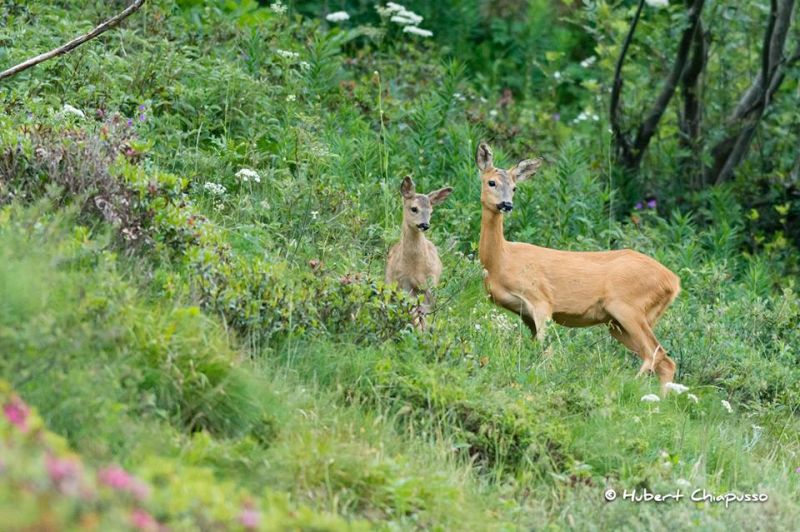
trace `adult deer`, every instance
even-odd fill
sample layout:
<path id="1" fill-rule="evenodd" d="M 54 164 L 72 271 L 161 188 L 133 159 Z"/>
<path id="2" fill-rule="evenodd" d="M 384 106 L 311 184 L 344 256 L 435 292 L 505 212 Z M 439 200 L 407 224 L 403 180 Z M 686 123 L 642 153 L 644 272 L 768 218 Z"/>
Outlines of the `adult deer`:
<path id="1" fill-rule="evenodd" d="M 435 245 L 422 234 L 429 229 L 433 207 L 441 203 L 451 194 L 453 189 L 448 187 L 426 194 L 416 194 L 414 181 L 407 175 L 403 180 L 400 188 L 403 204 L 403 214 L 402 235 L 400 241 L 391 248 L 388 257 L 385 275 L 386 284 L 396 282 L 398 287 L 414 295 L 423 294 L 424 300 L 415 324 L 421 329 L 425 328 L 424 315 L 429 313 L 433 303 L 431 288 L 438 283 L 442 270 L 442 264 Z"/>
<path id="2" fill-rule="evenodd" d="M 580 327 L 608 324 L 611 335 L 644 360 L 637 376 L 655 371 L 665 392 L 665 385 L 672 381 L 676 366 L 652 332 L 656 322 L 681 291 L 679 278 L 656 260 L 629 249 L 597 252 L 576 252 L 556 250 L 523 243 L 505 241 L 502 214 L 512 211 L 516 184 L 533 176 L 542 163 L 541 159 L 525 160 L 508 170 L 494 168 L 492 150 L 482 141 L 477 150 L 476 162 L 481 174 L 482 189 L 481 194 L 482 214 L 479 250 L 480 260 L 486 272 L 485 287 L 493 302 L 519 315 L 537 338 L 541 340 L 549 319 L 568 327 Z"/>

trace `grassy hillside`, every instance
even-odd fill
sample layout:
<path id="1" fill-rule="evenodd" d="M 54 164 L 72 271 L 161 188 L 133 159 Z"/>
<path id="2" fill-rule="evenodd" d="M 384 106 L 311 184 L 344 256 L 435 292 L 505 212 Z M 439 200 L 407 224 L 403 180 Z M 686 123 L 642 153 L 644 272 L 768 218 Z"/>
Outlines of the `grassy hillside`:
<path id="1" fill-rule="evenodd" d="M 800 520 L 800 299 L 792 272 L 799 253 L 787 243 L 752 247 L 748 214 L 730 187 L 710 188 L 688 209 L 661 197 L 656 208 L 629 208 L 611 161 L 609 132 L 602 120 L 552 121 L 548 105 L 531 98 L 512 109 L 474 57 L 460 62 L 463 43 L 403 32 L 386 18 L 328 23 L 315 6 L 259 8 L 257 3 L 154 0 L 117 29 L 69 54 L 0 83 L 0 404 L 0 529 L 286 530 L 413 529 L 461 530 L 570 529 L 789 529 Z M 640 363 L 601 328 L 551 328 L 544 343 L 536 343 L 518 318 L 493 306 L 485 296 L 477 253 L 480 212 L 475 146 L 483 138 L 492 141 L 496 159 L 506 167 L 533 155 L 546 157 L 545 168 L 521 186 L 505 227 L 508 238 L 576 251 L 630 247 L 657 258 L 681 277 L 683 292 L 658 325 L 657 334 L 678 364 L 676 380 L 690 389 L 652 404 L 640 398 L 658 391 L 657 378 L 634 379 Z M 428 332 L 410 327 L 415 301 L 382 282 L 386 253 L 400 234 L 400 179 L 409 173 L 422 191 L 452 185 L 456 191 L 433 215 L 430 237 L 437 245 L 445 268 Z M 117 12 L 124 2 L 9 2 L 0 7 L 0 65 L 12 65 L 65 41 Z M 712 494 L 767 494 L 768 502 L 690 502 L 695 489 Z M 625 489 L 667 494 L 682 490 L 684 500 L 658 504 L 621 500 Z M 581 46 L 552 27 L 546 46 Z M 540 28 L 561 19 L 543 10 Z M 609 488 L 620 494 L 612 503 L 603 498 Z"/>

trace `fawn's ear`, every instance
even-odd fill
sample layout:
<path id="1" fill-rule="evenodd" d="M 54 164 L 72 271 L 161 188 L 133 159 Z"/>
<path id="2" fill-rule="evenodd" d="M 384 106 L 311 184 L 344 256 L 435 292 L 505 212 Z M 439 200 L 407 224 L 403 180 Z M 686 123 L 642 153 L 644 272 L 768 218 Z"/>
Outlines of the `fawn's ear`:
<path id="1" fill-rule="evenodd" d="M 400 191 L 402 196 L 407 199 L 413 198 L 415 194 L 415 184 L 410 176 L 406 176 L 403 180 L 400 187 Z"/>
<path id="2" fill-rule="evenodd" d="M 538 170 L 543 163 L 543 159 L 539 158 L 524 160 L 517 164 L 510 172 L 516 182 L 523 181 L 533 176 Z"/>
<path id="3" fill-rule="evenodd" d="M 476 158 L 476 162 L 478 167 L 481 171 L 485 171 L 493 168 L 493 154 L 491 148 L 485 142 L 481 141 L 477 149 Z"/>
<path id="4" fill-rule="evenodd" d="M 446 187 L 429 193 L 428 197 L 432 205 L 437 205 L 441 203 L 446 200 L 453 191 L 453 187 Z"/>

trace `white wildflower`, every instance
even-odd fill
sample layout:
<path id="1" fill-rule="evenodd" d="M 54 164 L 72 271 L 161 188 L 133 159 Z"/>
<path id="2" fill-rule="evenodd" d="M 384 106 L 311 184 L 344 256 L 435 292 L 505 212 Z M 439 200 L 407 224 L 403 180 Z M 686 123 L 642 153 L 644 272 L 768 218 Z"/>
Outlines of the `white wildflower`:
<path id="1" fill-rule="evenodd" d="M 325 19 L 330 22 L 341 22 L 351 19 L 348 13 L 344 11 L 338 11 L 328 14 Z"/>
<path id="2" fill-rule="evenodd" d="M 387 2 L 385 8 L 391 12 L 396 12 L 405 11 L 405 6 L 392 2 Z"/>
<path id="3" fill-rule="evenodd" d="M 287 6 L 283 5 L 279 0 L 278 2 L 271 3 L 270 8 L 274 13 L 279 14 L 283 14 L 287 11 Z"/>
<path id="4" fill-rule="evenodd" d="M 503 332 L 510 332 L 514 330 L 514 325 L 509 318 L 504 312 L 499 312 L 495 310 L 492 310 L 486 321 L 490 321 L 494 323 L 497 329 Z"/>
<path id="5" fill-rule="evenodd" d="M 410 25 L 414 25 L 414 22 L 410 19 L 397 15 L 390 17 L 390 21 L 398 24 L 406 26 Z"/>
<path id="6" fill-rule="evenodd" d="M 204 185 L 204 189 L 215 195 L 221 196 L 226 193 L 225 187 L 221 184 L 216 183 L 212 182 L 206 182 Z"/>
<path id="7" fill-rule="evenodd" d="M 691 484 L 688 480 L 681 478 L 680 478 L 676 480 L 676 484 L 681 487 L 688 488 L 692 485 Z"/>
<path id="8" fill-rule="evenodd" d="M 431 31 L 419 28 L 415 26 L 406 26 L 402 31 L 406 33 L 412 33 L 424 37 L 430 37 L 434 35 Z"/>
<path id="9" fill-rule="evenodd" d="M 670 4 L 668 0 L 646 0 L 647 5 L 651 7 L 659 8 L 666 7 Z"/>
<path id="10" fill-rule="evenodd" d="M 495 109 L 493 109 L 489 111 L 489 115 L 493 117 L 496 117 L 498 115 L 498 111 Z"/>
<path id="11" fill-rule="evenodd" d="M 665 385 L 666 390 L 672 391 L 678 394 L 682 394 L 690 389 L 686 386 L 678 383 L 670 382 Z"/>
<path id="12" fill-rule="evenodd" d="M 286 100 L 288 102 L 292 102 L 296 101 L 296 95 L 292 94 L 288 94 L 290 95 L 287 95 Z"/>
<path id="13" fill-rule="evenodd" d="M 64 104 L 62 108 L 61 113 L 63 115 L 67 114 L 71 114 L 80 118 L 85 118 L 85 113 L 81 110 L 69 104 Z"/>
<path id="14" fill-rule="evenodd" d="M 588 68 L 592 66 L 597 60 L 596 56 L 591 56 L 581 61 L 580 65 L 584 68 Z"/>
<path id="15" fill-rule="evenodd" d="M 310 215 L 311 213 L 312 220 L 317 220 L 319 215 L 319 212 L 317 211 L 311 211 Z"/>
<path id="16" fill-rule="evenodd" d="M 259 174 L 253 170 L 245 168 L 242 168 L 235 174 L 237 178 L 241 179 L 242 181 L 247 182 L 251 180 L 257 183 L 260 183 L 261 178 Z"/>
<path id="17" fill-rule="evenodd" d="M 688 399 L 691 400 L 696 403 L 699 403 L 699 399 L 698 398 L 695 394 L 690 393 L 686 395 Z"/>
<path id="18" fill-rule="evenodd" d="M 594 122 L 599 121 L 599 116 L 596 114 L 591 114 L 593 115 L 591 117 Z"/>
<path id="19" fill-rule="evenodd" d="M 304 61 L 300 61 L 298 64 L 299 68 L 304 71 L 306 71 L 310 69 L 310 65 L 308 62 Z"/>
<path id="20" fill-rule="evenodd" d="M 481 325 L 476 323 L 474 326 L 474 327 L 476 331 L 480 331 L 481 329 Z"/>
<path id="21" fill-rule="evenodd" d="M 733 411 L 731 404 L 726 400 L 721 400 L 721 403 L 724 408 L 729 412 L 727 413 L 732 413 Z"/>
<path id="22" fill-rule="evenodd" d="M 562 79 L 562 75 L 560 71 L 555 71 L 557 72 L 554 72 L 553 76 L 556 81 L 560 81 Z"/>
<path id="23" fill-rule="evenodd" d="M 290 51 L 280 49 L 276 49 L 276 53 L 281 57 L 287 59 L 297 59 L 301 56 L 298 53 Z"/>
<path id="24" fill-rule="evenodd" d="M 419 15 L 414 12 L 407 10 L 403 10 L 399 12 L 398 11 L 397 16 L 398 16 L 411 20 L 413 25 L 417 25 L 423 21 L 423 17 Z"/>
<path id="25" fill-rule="evenodd" d="M 262 200 L 259 205 L 260 205 L 261 208 L 265 210 L 269 210 L 271 207 L 271 206 L 267 200 Z"/>
<path id="26" fill-rule="evenodd" d="M 658 395 L 654 394 L 646 394 L 648 395 L 644 395 L 641 399 L 641 401 L 646 402 L 658 402 L 660 401 L 660 397 Z"/>

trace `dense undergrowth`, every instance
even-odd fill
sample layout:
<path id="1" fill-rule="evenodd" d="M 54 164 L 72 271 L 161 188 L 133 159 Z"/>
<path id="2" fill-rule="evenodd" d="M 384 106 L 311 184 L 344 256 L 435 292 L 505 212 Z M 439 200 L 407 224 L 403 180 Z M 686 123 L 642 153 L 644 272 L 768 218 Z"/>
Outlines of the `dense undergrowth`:
<path id="1" fill-rule="evenodd" d="M 460 40 L 448 47 L 400 30 L 379 15 L 371 25 L 337 26 L 317 17 L 245 1 L 224 3 L 158 0 L 105 37 L 0 85 L 0 379 L 0 529 L 355 529 L 706 528 L 788 528 L 799 519 L 800 298 L 793 274 L 798 254 L 777 232 L 754 251 L 751 224 L 734 186 L 699 193 L 692 207 L 628 209 L 609 165 L 608 134 L 599 123 L 551 121 L 549 103 L 521 102 L 514 110 L 490 81 L 500 76 L 457 61 Z M 678 365 L 677 379 L 691 390 L 650 404 L 640 398 L 658 389 L 654 380 L 633 379 L 639 363 L 602 329 L 552 329 L 539 345 L 517 319 L 487 302 L 476 254 L 480 211 L 473 149 L 480 138 L 493 138 L 498 160 L 509 166 L 522 157 L 543 153 L 548 164 L 532 181 L 521 186 L 505 229 L 510 238 L 566 249 L 634 248 L 657 258 L 681 277 L 683 291 L 656 330 Z M 410 327 L 415 301 L 381 282 L 386 251 L 399 234 L 399 179 L 410 172 L 423 190 L 450 184 L 456 191 L 433 215 L 432 233 L 445 267 L 429 332 Z M 65 40 L 115 10 L 105 2 L 12 2 L 0 8 L 2 62 L 11 64 Z M 680 502 L 653 504 L 603 500 L 608 488 L 659 492 L 766 493 L 765 503 Z M 578 46 L 561 29 L 548 34 L 548 46 Z"/>

